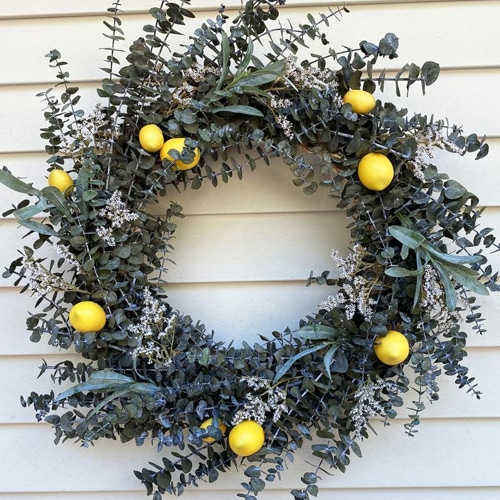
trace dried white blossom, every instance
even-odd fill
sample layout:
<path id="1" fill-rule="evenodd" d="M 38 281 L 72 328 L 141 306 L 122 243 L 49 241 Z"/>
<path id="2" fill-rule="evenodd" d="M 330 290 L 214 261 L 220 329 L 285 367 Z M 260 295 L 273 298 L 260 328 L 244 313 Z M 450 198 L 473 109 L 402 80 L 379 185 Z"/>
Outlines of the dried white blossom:
<path id="1" fill-rule="evenodd" d="M 424 267 L 420 306 L 421 310 L 425 311 L 426 315 L 432 319 L 437 321 L 438 325 L 436 334 L 446 333 L 458 323 L 462 320 L 460 313 L 458 309 L 450 311 L 446 304 L 446 297 L 443 285 L 439 275 L 432 265 L 426 264 Z M 458 302 L 464 309 L 468 309 L 469 305 L 465 297 L 458 294 Z"/>
<path id="2" fill-rule="evenodd" d="M 23 267 L 24 277 L 27 281 L 28 286 L 37 296 L 42 297 L 50 293 L 60 291 L 79 291 L 79 289 L 70 283 L 66 282 L 62 277 L 51 272 L 47 269 L 39 262 L 30 257 L 24 256 L 23 261 Z"/>
<path id="3" fill-rule="evenodd" d="M 206 67 L 198 65 L 194 65 L 186 70 L 184 74 L 186 78 L 191 80 L 196 83 L 203 82 L 206 78 L 208 73 L 214 74 L 216 76 L 220 76 L 220 68 L 210 67 Z"/>
<path id="4" fill-rule="evenodd" d="M 80 272 L 81 269 L 80 264 L 73 254 L 66 249 L 66 248 L 61 245 L 57 243 L 51 243 L 57 255 L 64 259 L 66 265 L 74 267 L 77 272 Z"/>
<path id="5" fill-rule="evenodd" d="M 286 399 L 286 393 L 277 387 L 271 387 L 271 382 L 266 379 L 262 379 L 254 376 L 252 377 L 244 377 L 242 380 L 246 382 L 249 389 L 254 391 L 247 395 L 247 399 L 243 407 L 234 416 L 232 420 L 232 425 L 236 425 L 246 420 L 254 420 L 262 426 L 271 413 L 273 422 L 277 422 L 280 418 L 283 412 L 287 411 L 287 407 L 284 402 Z"/>
<path id="6" fill-rule="evenodd" d="M 442 149 L 461 155 L 465 154 L 467 150 L 466 146 L 460 147 L 451 138 L 444 133 L 448 129 L 440 123 L 433 123 L 426 126 L 425 129 L 413 134 L 413 136 L 417 143 L 417 147 L 413 161 L 410 166 L 415 177 L 420 180 L 425 180 L 425 170 L 429 162 L 434 156 L 434 152 L 435 148 Z"/>
<path id="7" fill-rule="evenodd" d="M 276 120 L 276 124 L 280 127 L 281 127 L 286 138 L 292 141 L 295 137 L 293 129 L 293 125 L 285 116 L 279 115 Z"/>
<path id="8" fill-rule="evenodd" d="M 109 199 L 104 207 L 98 213 L 99 216 L 111 223 L 111 227 L 103 225 L 97 227 L 96 232 L 101 239 L 108 245 L 113 247 L 117 245 L 113 234 L 113 229 L 120 228 L 127 222 L 131 222 L 139 218 L 139 215 L 127 209 L 126 204 L 121 199 L 121 195 L 119 191 L 115 191 Z"/>
<path id="9" fill-rule="evenodd" d="M 171 347 L 162 343 L 162 339 L 169 339 L 173 340 L 178 317 L 174 314 L 167 318 L 164 318 L 168 308 L 156 298 L 152 294 L 149 288 L 145 288 L 143 294 L 143 301 L 139 318 L 136 324 L 128 326 L 128 331 L 137 337 L 138 341 L 138 346 L 132 353 L 134 357 L 138 357 L 146 359 L 151 363 L 161 363 L 164 367 L 171 363 L 172 354 Z"/>
<path id="10" fill-rule="evenodd" d="M 61 136 L 60 152 L 65 155 L 70 157 L 77 161 L 82 162 L 85 155 L 90 149 L 94 149 L 94 152 L 104 153 L 109 150 L 113 137 L 113 128 L 102 109 L 101 105 L 97 104 L 92 113 L 85 117 L 76 121 L 73 129 L 70 134 Z"/>
<path id="11" fill-rule="evenodd" d="M 96 232 L 99 237 L 109 246 L 113 247 L 116 246 L 116 242 L 113 236 L 112 231 L 110 228 L 104 226 L 100 226 L 96 228 Z"/>
<path id="12" fill-rule="evenodd" d="M 337 85 L 333 72 L 328 69 L 321 70 L 317 67 L 311 66 L 304 67 L 304 66 L 297 65 L 297 60 L 293 57 L 288 57 L 286 63 L 286 77 L 297 86 L 303 88 L 317 88 L 330 90 L 336 89 Z"/>
<path id="13" fill-rule="evenodd" d="M 289 99 L 276 97 L 273 93 L 271 95 L 269 103 L 270 107 L 274 109 L 281 110 L 279 109 L 290 108 L 293 104 L 293 102 Z"/>
<path id="14" fill-rule="evenodd" d="M 373 315 L 376 302 L 370 295 L 373 283 L 367 279 L 361 274 L 365 267 L 363 260 L 366 251 L 361 245 L 357 244 L 353 247 L 353 251 L 345 258 L 341 257 L 338 251 L 334 249 L 331 254 L 334 261 L 339 271 L 339 279 L 344 282 L 341 290 L 335 295 L 330 295 L 326 300 L 319 304 L 319 307 L 329 311 L 341 305 L 344 307 L 346 318 L 351 320 L 358 311 L 364 317 L 366 321 L 370 321 Z"/>
<path id="15" fill-rule="evenodd" d="M 172 98 L 174 102 L 182 106 L 188 106 L 195 95 L 197 90 L 197 85 L 192 85 L 204 81 L 209 73 L 219 76 L 220 74 L 220 68 L 206 67 L 195 65 L 184 71 L 184 79 L 181 85 L 175 88 L 172 93 Z"/>
<path id="16" fill-rule="evenodd" d="M 126 204 L 121 199 L 121 195 L 119 191 L 115 191 L 107 202 L 104 208 L 99 211 L 98 216 L 105 218 L 111 222 L 111 228 L 117 228 L 121 227 L 126 222 L 130 222 L 138 219 L 139 215 L 127 209 Z"/>
<path id="17" fill-rule="evenodd" d="M 388 394 L 397 394 L 398 390 L 396 382 L 380 378 L 375 381 L 369 380 L 362 384 L 355 393 L 356 404 L 349 414 L 354 425 L 355 438 L 363 440 L 363 432 L 366 428 L 369 418 L 373 416 L 382 414 L 384 410 L 382 403 L 381 393 L 384 391 Z"/>

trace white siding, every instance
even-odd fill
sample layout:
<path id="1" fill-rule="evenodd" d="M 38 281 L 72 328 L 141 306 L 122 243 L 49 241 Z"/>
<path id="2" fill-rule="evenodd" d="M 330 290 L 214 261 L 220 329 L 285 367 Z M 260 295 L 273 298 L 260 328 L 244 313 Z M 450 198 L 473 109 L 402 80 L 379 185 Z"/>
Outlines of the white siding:
<path id="1" fill-rule="evenodd" d="M 299 318 L 310 312 L 329 290 L 319 287 L 304 288 L 304 281 L 312 270 L 319 272 L 330 267 L 329 249 L 346 247 L 345 216 L 324 196 L 307 197 L 292 185 L 285 165 L 275 162 L 216 189 L 207 185 L 200 191 L 168 196 L 184 206 L 187 217 L 179 224 L 174 259 L 178 264 L 169 275 L 171 301 L 217 331 L 218 338 L 254 341 L 258 334 L 295 326 Z M 438 61 L 442 67 L 441 77 L 423 98 L 416 87 L 408 98 L 397 103 L 463 124 L 466 132 L 486 133 L 491 147 L 490 155 L 482 161 L 442 155 L 443 168 L 477 194 L 487 209 L 483 224 L 500 228 L 500 127 L 497 117 L 500 106 L 500 64 L 498 60 L 500 1 L 382 1 L 360 0 L 349 2 L 351 13 L 332 26 L 338 45 L 354 45 L 362 39 L 377 41 L 389 30 L 400 37 L 400 59 L 385 62 L 392 69 L 409 62 Z M 346 474 L 323 478 L 319 499 L 361 499 L 492 499 L 500 497 L 500 391 L 497 379 L 500 344 L 498 329 L 500 302 L 497 295 L 482 299 L 489 332 L 482 337 L 471 336 L 468 363 L 484 394 L 480 402 L 458 389 L 452 380 L 442 380 L 441 399 L 426 411 L 416 438 L 405 437 L 402 417 L 385 429 L 376 423 L 377 433 L 363 444 L 364 459 L 354 459 Z M 0 447 L 3 463 L 0 469 L 0 500 L 138 500 L 146 496 L 131 471 L 158 457 L 150 445 L 139 447 L 104 441 L 87 450 L 70 443 L 53 447 L 51 428 L 35 422 L 32 412 L 19 406 L 19 395 L 50 389 L 49 379 L 36 379 L 41 358 L 54 363 L 67 357 L 43 344 L 31 344 L 24 328 L 25 311 L 34 307 L 29 295 L 19 295 L 11 280 L 0 280 L 0 303 L 3 313 L 0 335 Z M 34 95 L 54 84 L 54 75 L 43 55 L 53 48 L 60 49 L 76 84 L 83 88 L 87 110 L 95 103 L 94 89 L 103 74 L 98 70 L 103 58 L 102 20 L 107 4 L 101 0 L 65 1 L 0 0 L 0 164 L 40 185 L 46 174 L 45 156 L 38 130 L 43 124 L 40 99 Z M 230 472 L 214 485 L 203 485 L 184 494 L 185 499 L 229 500 L 237 497 L 241 476 Z M 128 45 L 148 20 L 147 9 L 154 1 L 124 0 L 124 24 Z M 0 263 L 3 268 L 14 258 L 23 241 L 12 218 L 0 220 Z M 298 484 L 306 455 L 301 454 L 281 481 L 270 486 L 261 498 L 277 500 L 289 498 L 288 489 Z M 333 2 L 289 0 L 285 16 L 300 20 L 305 11 L 320 12 Z M 191 0 L 200 20 L 209 17 L 220 5 L 215 0 Z M 22 198 L 0 187 L 1 212 Z M 389 84 L 387 93 L 378 97 L 394 100 Z M 491 262 L 500 268 L 500 255 L 494 255 Z M 337 231 L 323 231 L 327 220 Z M 226 2 L 227 6 L 238 6 L 239 0 Z"/>

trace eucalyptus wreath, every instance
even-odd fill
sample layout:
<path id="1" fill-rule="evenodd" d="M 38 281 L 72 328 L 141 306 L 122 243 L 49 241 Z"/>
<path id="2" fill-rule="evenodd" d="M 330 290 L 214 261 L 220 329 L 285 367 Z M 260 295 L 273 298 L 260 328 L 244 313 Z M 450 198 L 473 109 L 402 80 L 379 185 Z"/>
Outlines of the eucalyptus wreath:
<path id="1" fill-rule="evenodd" d="M 309 14 L 299 26 L 278 22 L 282 0 L 248 0 L 231 20 L 222 6 L 215 18 L 201 23 L 183 45 L 174 42 L 176 36 L 184 36 L 185 19 L 194 17 L 187 0 L 179 4 L 163 0 L 149 11 L 153 20 L 125 54 L 126 63 L 121 65 L 123 35 L 119 0 L 108 10 L 106 76 L 98 90 L 99 104 L 89 113 L 79 109 L 79 89 L 71 84 L 66 65 L 57 49 L 46 55 L 58 78 L 58 88 L 41 93 L 47 126 L 40 131 L 47 144 L 49 171 L 60 170 L 72 174 L 68 190 L 51 185 L 38 188 L 14 176 L 5 166 L 0 173 L 2 184 L 29 197 L 8 211 L 33 238 L 4 273 L 36 296 L 36 309 L 25 321 L 33 343 L 45 338 L 52 347 L 78 353 L 82 359 L 41 366 L 65 390 L 22 397 L 23 406 L 33 406 L 37 418 L 53 425 L 57 443 L 71 438 L 86 446 L 101 438 L 156 443 L 160 459 L 134 473 L 156 500 L 166 493 L 180 495 L 187 486 L 213 481 L 241 460 L 245 463 L 242 498 L 250 500 L 279 476 L 296 450 L 308 445 L 318 464 L 302 476 L 303 487 L 291 491 L 296 500 L 317 496 L 320 473 L 346 469 L 353 454 L 361 456 L 359 443 L 369 435 L 370 419 L 394 419 L 407 391 L 416 391 L 405 432 L 413 436 L 428 400 L 438 400 L 438 378 L 444 373 L 478 398 L 480 394 L 463 361 L 468 331 L 484 332 L 476 295 L 499 290 L 498 275 L 487 262 L 485 249 L 500 250 L 491 229 L 480 226 L 479 198 L 435 167 L 432 154 L 437 148 L 461 155 L 475 152 L 478 159 L 488 154 L 488 145 L 475 134 L 464 136 L 460 128 L 377 100 L 370 111 L 360 111 L 345 98 L 349 90 L 362 90 L 367 98 L 387 84 L 395 85 L 397 94 L 417 83 L 424 90 L 439 77 L 438 63 L 407 64 L 391 75 L 375 68 L 381 58 L 397 58 L 398 38 L 390 32 L 377 43 L 362 41 L 357 48 L 334 49 L 329 39 L 330 23 L 348 11 L 344 6 L 315 18 Z M 339 276 L 311 273 L 306 283 L 335 286 L 317 310 L 282 332 L 272 332 L 255 345 L 224 345 L 198 321 L 169 305 L 167 276 L 177 221 L 183 217 L 182 208 L 173 201 L 158 215 L 158 201 L 180 189 L 228 181 L 278 156 L 290 171 L 294 183 L 307 194 L 322 193 L 348 215 L 351 243 L 346 257 L 337 249 L 332 252 Z M 227 430 L 249 419 L 264 429 L 265 445 L 247 458 L 240 458 L 228 444 Z M 377 190 L 367 188 L 357 172 L 362 159 L 373 153 L 383 155 L 395 170 L 388 186 Z M 78 331 L 67 317 L 72 306 L 83 301 L 99 304 L 105 312 L 105 325 L 95 331 Z M 162 157 L 141 147 L 139 132 L 146 125 L 156 125 L 166 138 L 184 138 L 183 147 Z M 403 334 L 411 351 L 404 360 L 388 365 L 373 350 L 392 330 Z"/>

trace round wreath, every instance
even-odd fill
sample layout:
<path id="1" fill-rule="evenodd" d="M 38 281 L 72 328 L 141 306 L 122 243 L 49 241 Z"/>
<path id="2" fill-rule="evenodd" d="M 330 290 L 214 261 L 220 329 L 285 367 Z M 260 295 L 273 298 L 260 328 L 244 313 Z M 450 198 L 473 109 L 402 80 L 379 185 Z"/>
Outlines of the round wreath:
<path id="1" fill-rule="evenodd" d="M 389 32 L 376 44 L 364 41 L 355 49 L 333 50 L 327 36 L 329 21 L 346 11 L 344 7 L 295 27 L 278 24 L 280 0 L 248 0 L 231 23 L 222 7 L 215 19 L 200 24 L 180 53 L 170 47 L 170 37 L 181 34 L 185 18 L 195 17 L 185 6 L 166 1 L 150 10 L 154 23 L 144 27 L 144 36 L 132 43 L 123 66 L 119 64 L 119 43 L 124 39 L 117 0 L 109 10 L 107 75 L 98 91 L 102 103 L 87 115 L 77 107 L 79 90 L 71 85 L 64 61 L 55 49 L 47 55 L 63 90 L 56 98 L 52 90 L 42 93 L 47 123 L 41 134 L 48 142 L 49 186 L 38 189 L 2 169 L 0 179 L 8 188 L 32 196 L 9 211 L 36 239 L 5 272 L 37 295 L 41 311 L 28 315 L 27 326 L 35 343 L 45 336 L 53 347 L 76 350 L 86 361 L 41 366 L 59 383 L 74 383 L 58 395 L 33 393 L 22 401 L 55 428 L 56 442 L 72 438 L 86 445 L 100 438 L 156 442 L 159 446 L 179 449 L 158 464 L 134 473 L 158 500 L 164 493 L 181 494 L 186 486 L 206 480 L 212 482 L 241 457 L 249 456 L 242 498 L 250 499 L 281 474 L 288 456 L 308 442 L 319 464 L 302 476 L 303 488 L 291 491 L 294 499 L 316 497 L 318 472 L 330 467 L 344 472 L 352 453 L 360 455 L 359 442 L 367 437 L 370 417 L 393 418 L 410 386 L 418 395 L 405 430 L 413 435 L 426 399 L 438 399 L 438 377 L 443 372 L 456 378 L 457 384 L 480 396 L 462 363 L 467 335 L 460 323 L 463 316 L 474 331 L 484 331 L 474 295 L 498 290 L 497 275 L 486 263 L 483 248 L 500 249 L 489 228 L 479 228 L 478 198 L 442 173 L 431 162 L 434 147 L 461 154 L 477 151 L 477 159 L 487 154 L 488 146 L 474 134 L 465 137 L 457 127 L 416 114 L 410 117 L 391 103 L 376 101 L 371 94 L 389 80 L 397 86 L 432 85 L 440 71 L 435 62 L 406 65 L 391 78 L 373 68 L 381 57 L 395 58 L 399 39 Z M 293 182 L 309 194 L 323 190 L 350 217 L 351 251 L 345 258 L 333 251 L 339 278 L 330 279 L 328 272 L 309 277 L 308 283 L 336 285 L 335 291 L 293 331 L 275 332 L 256 346 L 229 347 L 217 341 L 202 325 L 168 304 L 164 276 L 181 207 L 173 202 L 162 216 L 149 211 L 170 188 L 199 188 L 202 182 L 225 182 L 271 157 L 280 157 L 294 175 Z M 36 257 L 35 252 L 52 244 L 58 257 Z M 323 56 L 307 46 L 319 44 L 327 49 Z"/>

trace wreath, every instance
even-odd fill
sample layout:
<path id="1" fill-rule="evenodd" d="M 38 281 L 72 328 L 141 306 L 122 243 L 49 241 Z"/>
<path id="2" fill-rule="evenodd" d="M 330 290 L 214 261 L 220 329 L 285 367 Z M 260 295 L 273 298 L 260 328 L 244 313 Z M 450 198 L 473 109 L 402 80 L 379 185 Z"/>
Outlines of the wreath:
<path id="1" fill-rule="evenodd" d="M 47 142 L 48 186 L 37 188 L 2 168 L 0 182 L 30 197 L 8 211 L 35 238 L 5 272 L 37 297 L 37 312 L 29 314 L 26 324 L 34 343 L 46 338 L 55 349 L 75 350 L 83 360 L 41 366 L 65 390 L 22 397 L 23 406 L 33 406 L 37 418 L 53 425 L 57 443 L 71 438 L 86 446 L 100 438 L 156 443 L 162 459 L 134 473 L 151 495 L 181 494 L 187 486 L 216 480 L 220 473 L 241 461 L 245 463 L 242 499 L 251 500 L 280 474 L 295 451 L 308 443 L 319 464 L 302 476 L 303 488 L 291 490 L 296 500 L 317 496 L 319 474 L 330 469 L 345 471 L 352 453 L 361 457 L 359 442 L 368 437 L 371 418 L 392 419 L 409 388 L 417 392 L 405 431 L 413 436 L 427 400 L 438 400 L 438 378 L 443 372 L 476 396 L 480 394 L 463 361 L 467 336 L 462 320 L 480 334 L 484 331 L 476 295 L 499 290 L 497 275 L 487 263 L 485 249 L 500 250 L 491 229 L 481 227 L 477 196 L 439 171 L 431 159 L 436 148 L 460 154 L 475 152 L 478 159 L 488 154 L 488 145 L 475 134 L 464 136 L 460 128 L 374 99 L 376 88 L 421 85 L 423 91 L 439 77 L 438 63 L 406 64 L 392 77 L 374 68 L 381 58 L 397 58 L 398 38 L 390 32 L 376 44 L 363 40 L 356 49 L 335 50 L 328 40 L 328 24 L 348 10 L 344 7 L 285 27 L 277 21 L 283 0 L 248 0 L 231 21 L 222 6 L 215 19 L 200 24 L 179 52 L 169 41 L 183 32 L 184 19 L 194 17 L 185 0 L 181 5 L 165 0 L 150 10 L 153 21 L 131 45 L 124 66 L 119 62 L 122 33 L 119 0 L 108 10 L 106 76 L 97 92 L 101 102 L 90 114 L 78 109 L 79 89 L 73 86 L 61 54 L 53 49 L 47 56 L 62 90 L 41 92 L 47 124 L 41 135 Z M 348 215 L 351 240 L 348 256 L 332 251 L 339 276 L 310 274 L 307 284 L 326 284 L 336 287 L 313 314 L 297 321 L 297 328 L 271 333 L 256 345 L 226 346 L 188 315 L 171 307 L 167 299 L 166 271 L 171 262 L 172 240 L 183 208 L 172 201 L 162 214 L 154 213 L 160 199 L 176 190 L 226 182 L 272 157 L 280 157 L 306 194 L 323 192 Z M 49 257 L 37 257 L 38 250 L 53 247 Z M 168 455 L 161 452 L 164 447 L 177 449 Z"/>

